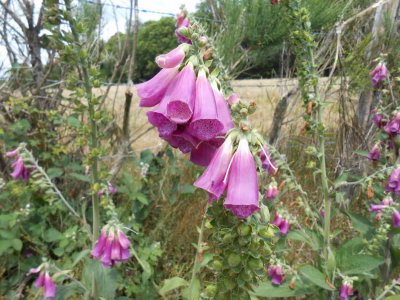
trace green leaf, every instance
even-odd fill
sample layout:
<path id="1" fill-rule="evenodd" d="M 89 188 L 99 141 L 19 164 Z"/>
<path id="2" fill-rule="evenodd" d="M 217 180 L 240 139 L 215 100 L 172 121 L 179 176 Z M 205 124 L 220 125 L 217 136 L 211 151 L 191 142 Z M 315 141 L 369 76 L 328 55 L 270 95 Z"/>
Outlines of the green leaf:
<path id="1" fill-rule="evenodd" d="M 349 174 L 345 172 L 341 174 L 335 181 L 335 186 L 336 186 L 345 181 L 346 181 L 349 175 Z"/>
<path id="2" fill-rule="evenodd" d="M 184 292 L 183 295 L 183 297 L 187 300 L 196 300 L 200 299 L 200 282 L 198 278 L 195 278 Z"/>
<path id="3" fill-rule="evenodd" d="M 13 239 L 12 241 L 11 239 L 11 244 L 12 246 L 16 251 L 20 251 L 22 249 L 22 245 L 23 245 L 21 240 L 19 239 Z"/>
<path id="4" fill-rule="evenodd" d="M 261 283 L 258 287 L 254 288 L 252 293 L 250 293 L 256 296 L 273 298 L 282 297 L 288 297 L 297 296 L 296 290 L 291 289 L 287 283 L 281 284 L 283 285 L 277 286 L 274 285 L 270 282 L 263 282 L 265 283 Z"/>
<path id="5" fill-rule="evenodd" d="M 369 220 L 365 217 L 361 215 L 348 212 L 344 211 L 345 214 L 351 219 L 353 228 L 362 233 L 365 234 L 373 228 L 373 226 Z"/>
<path id="6" fill-rule="evenodd" d="M 87 182 L 91 182 L 91 178 L 88 176 L 82 174 L 74 173 L 69 173 L 68 175 L 72 177 L 81 181 Z"/>
<path id="7" fill-rule="evenodd" d="M 4 254 L 11 246 L 12 248 L 12 242 L 9 240 L 1 240 L 0 243 L 0 255 Z"/>
<path id="8" fill-rule="evenodd" d="M 80 120 L 73 116 L 69 116 L 66 121 L 68 125 L 69 125 L 76 128 L 80 128 L 81 126 L 81 124 Z"/>
<path id="9" fill-rule="evenodd" d="M 63 169 L 59 168 L 49 168 L 47 171 L 47 173 L 50 178 L 50 179 L 58 177 L 62 175 L 63 175 L 64 172 Z"/>
<path id="10" fill-rule="evenodd" d="M 391 295 L 393 296 L 386 297 L 384 300 L 400 300 L 400 295 Z"/>
<path id="11" fill-rule="evenodd" d="M 363 255 L 350 255 L 343 258 L 341 262 L 340 269 L 343 274 L 350 275 L 370 272 L 371 271 L 377 268 L 384 263 L 384 260 L 380 258 L 376 258 L 372 256 L 368 255 Z"/>
<path id="12" fill-rule="evenodd" d="M 98 294 L 99 298 L 102 297 L 105 299 L 114 299 L 117 286 L 116 280 L 117 278 L 117 271 L 112 268 L 104 268 L 98 260 L 89 259 L 85 259 L 84 267 L 82 275 L 82 280 L 84 285 L 88 287 L 90 291 L 92 287 L 93 277 L 95 277 L 98 289 Z"/>
<path id="13" fill-rule="evenodd" d="M 352 152 L 361 156 L 368 157 L 369 151 L 354 151 Z"/>
<path id="14" fill-rule="evenodd" d="M 90 249 L 85 249 L 83 250 L 77 254 L 73 262 L 71 267 L 73 267 L 77 264 L 85 257 L 90 254 Z"/>
<path id="15" fill-rule="evenodd" d="M 160 295 L 163 296 L 168 292 L 183 286 L 187 286 L 188 284 L 189 283 L 185 280 L 179 277 L 172 277 L 174 278 L 167 279 L 165 280 L 163 285 L 162 286 L 159 290 Z"/>
<path id="16" fill-rule="evenodd" d="M 62 233 L 61 233 L 57 230 L 53 228 L 50 228 L 45 232 L 44 239 L 47 242 L 53 242 L 62 239 L 63 237 Z"/>
<path id="17" fill-rule="evenodd" d="M 193 185 L 185 184 L 184 184 L 181 189 L 181 194 L 192 194 L 194 193 L 196 189 Z"/>
<path id="18" fill-rule="evenodd" d="M 324 289 L 329 290 L 334 290 L 325 282 L 326 278 L 324 274 L 317 269 L 310 265 L 305 265 L 301 267 L 300 268 L 300 272 L 303 276 L 314 284 Z"/>
<path id="19" fill-rule="evenodd" d="M 315 239 L 313 237 L 309 236 L 305 233 L 299 230 L 293 230 L 289 232 L 286 237 L 288 239 L 300 241 L 305 243 L 312 247 L 312 248 L 314 251 L 320 249 L 318 241 L 315 241 Z"/>
<path id="20" fill-rule="evenodd" d="M 149 203 L 147 198 L 144 194 L 140 193 L 137 193 L 136 198 L 140 202 L 145 205 L 148 205 Z"/>

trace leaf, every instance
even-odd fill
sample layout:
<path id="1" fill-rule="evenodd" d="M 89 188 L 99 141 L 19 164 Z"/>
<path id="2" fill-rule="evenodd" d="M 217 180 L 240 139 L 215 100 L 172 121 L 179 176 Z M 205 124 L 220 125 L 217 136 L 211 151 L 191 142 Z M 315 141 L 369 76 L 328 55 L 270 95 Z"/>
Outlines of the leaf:
<path id="1" fill-rule="evenodd" d="M 251 294 L 262 297 L 268 297 L 272 298 L 277 297 L 290 297 L 298 295 L 295 290 L 294 290 L 290 288 L 288 283 L 285 283 L 279 286 L 275 286 L 270 282 L 263 282 L 265 283 L 261 283 L 258 287 L 254 288 L 252 293 Z"/>
<path id="2" fill-rule="evenodd" d="M 368 157 L 369 151 L 354 151 L 352 152 L 361 156 Z"/>
<path id="3" fill-rule="evenodd" d="M 91 178 L 88 176 L 82 174 L 74 173 L 69 173 L 68 175 L 75 178 L 76 179 L 80 180 L 81 181 L 87 182 L 91 182 Z"/>
<path id="4" fill-rule="evenodd" d="M 90 259 L 85 259 L 84 267 L 82 275 L 82 280 L 84 285 L 88 287 L 90 291 L 92 287 L 93 277 L 95 277 L 98 290 L 98 294 L 99 298 L 103 297 L 105 299 L 114 299 L 117 286 L 116 280 L 117 278 L 117 271 L 112 268 L 107 268 L 103 267 L 99 261 Z"/>
<path id="5" fill-rule="evenodd" d="M 71 267 L 73 267 L 82 260 L 85 256 L 89 255 L 90 251 L 89 249 L 85 249 L 83 250 L 77 254 L 73 262 Z"/>
<path id="6" fill-rule="evenodd" d="M 345 172 L 341 174 L 335 181 L 335 186 L 339 185 L 341 183 L 346 181 L 349 175 L 349 174 Z"/>
<path id="7" fill-rule="evenodd" d="M 184 292 L 183 295 L 184 298 L 188 300 L 196 300 L 200 299 L 200 282 L 198 278 L 195 278 Z"/>
<path id="8" fill-rule="evenodd" d="M 188 282 L 185 280 L 179 277 L 172 277 L 174 278 L 167 279 L 165 280 L 163 285 L 159 290 L 160 295 L 163 296 L 168 292 L 178 288 L 184 286 L 188 285 Z"/>
<path id="9" fill-rule="evenodd" d="M 384 300 L 400 300 L 400 295 L 391 295 L 393 296 L 386 297 Z"/>
<path id="10" fill-rule="evenodd" d="M 73 116 L 69 116 L 66 121 L 68 125 L 69 125 L 76 128 L 80 128 L 81 126 L 81 124 L 80 120 Z"/>
<path id="11" fill-rule="evenodd" d="M 12 241 L 11 239 L 11 244 L 14 249 L 18 251 L 20 251 L 22 248 L 22 241 L 19 239 L 13 239 Z"/>
<path id="12" fill-rule="evenodd" d="M 314 284 L 324 289 L 329 290 L 334 290 L 325 282 L 326 278 L 326 276 L 321 272 L 317 269 L 310 265 L 302 265 L 304 266 L 300 267 L 300 272 L 303 276 Z"/>
<path id="13" fill-rule="evenodd" d="M 49 168 L 47 171 L 47 173 L 51 180 L 52 179 L 58 177 L 62 175 L 63 175 L 64 172 L 63 169 L 59 168 Z"/>
<path id="14" fill-rule="evenodd" d="M 63 237 L 62 233 L 61 233 L 57 230 L 53 228 L 50 228 L 45 232 L 44 239 L 47 242 L 53 242 L 62 239 Z"/>
<path id="15" fill-rule="evenodd" d="M 82 294 L 84 294 L 85 290 L 77 283 L 75 282 L 73 282 L 69 284 L 65 284 L 57 286 L 57 292 L 55 298 L 55 300 L 58 300 L 69 299 L 70 296 L 76 296 Z"/>
<path id="16" fill-rule="evenodd" d="M 373 228 L 373 227 L 370 221 L 365 217 L 361 215 L 356 214 L 344 211 L 345 214 L 351 219 L 353 228 L 362 233 L 365 234 Z"/>
<path id="17" fill-rule="evenodd" d="M 185 184 L 184 184 L 181 189 L 181 194 L 192 194 L 194 193 L 196 189 L 193 185 Z"/>
<path id="18" fill-rule="evenodd" d="M 8 249 L 8 248 L 12 247 L 12 244 L 10 240 L 1 240 L 0 243 L 0 255 L 4 254 Z"/>
<path id="19" fill-rule="evenodd" d="M 372 256 L 368 255 L 363 255 L 352 255 L 344 257 L 341 262 L 340 269 L 344 274 L 349 275 L 355 274 L 366 273 L 371 271 L 377 268 L 384 263 L 384 260 L 380 258 L 376 258 Z"/>
<path id="20" fill-rule="evenodd" d="M 300 241 L 305 243 L 312 247 L 312 248 L 314 251 L 319 249 L 320 248 L 317 240 L 316 242 L 311 236 L 309 236 L 305 233 L 299 230 L 293 230 L 289 232 L 286 237 L 288 239 Z"/>

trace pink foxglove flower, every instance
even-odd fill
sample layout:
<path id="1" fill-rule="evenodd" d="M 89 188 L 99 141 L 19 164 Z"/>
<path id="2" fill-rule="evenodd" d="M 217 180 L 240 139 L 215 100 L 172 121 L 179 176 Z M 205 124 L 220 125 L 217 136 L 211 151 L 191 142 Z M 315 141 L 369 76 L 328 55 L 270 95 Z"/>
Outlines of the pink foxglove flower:
<path id="1" fill-rule="evenodd" d="M 233 105 L 239 102 L 240 99 L 239 98 L 238 94 L 234 93 L 232 94 L 231 94 L 227 100 L 227 102 L 231 105 Z"/>
<path id="2" fill-rule="evenodd" d="M 117 189 L 110 183 L 108 185 L 108 193 L 109 195 L 113 195 L 113 194 L 117 193 Z M 97 195 L 100 197 L 104 194 L 104 191 L 98 191 Z"/>
<path id="3" fill-rule="evenodd" d="M 157 65 L 161 68 L 174 68 L 180 65 L 183 61 L 185 57 L 186 52 L 188 48 L 188 44 L 182 44 L 177 47 L 169 52 L 168 53 L 157 56 L 155 60 L 156 60 Z"/>
<path id="4" fill-rule="evenodd" d="M 380 212 L 385 208 L 393 204 L 394 202 L 392 198 L 393 197 L 387 196 L 382 200 L 380 204 L 371 204 L 369 211 L 374 212 Z"/>
<path id="5" fill-rule="evenodd" d="M 380 148 L 379 143 L 378 143 L 374 145 L 371 149 L 370 153 L 368 155 L 368 159 L 375 161 L 379 160 L 380 156 Z"/>
<path id="6" fill-rule="evenodd" d="M 183 125 L 180 129 L 178 125 L 178 130 L 174 131 L 171 136 L 164 137 L 164 139 L 170 143 L 172 147 L 180 149 L 182 153 L 190 153 L 198 145 L 200 141 L 196 138 L 192 136 L 184 126 Z"/>
<path id="7" fill-rule="evenodd" d="M 369 73 L 372 82 L 374 87 L 377 88 L 379 88 L 382 81 L 386 79 L 388 75 L 388 71 L 386 65 L 382 63 L 379 63 L 375 68 L 374 70 Z"/>
<path id="8" fill-rule="evenodd" d="M 266 192 L 266 199 L 271 201 L 274 200 L 279 193 L 276 182 L 272 182 L 268 187 L 267 191 Z"/>
<path id="9" fill-rule="evenodd" d="M 186 17 L 187 12 L 186 11 L 182 11 L 181 13 L 177 15 L 176 27 L 175 34 L 179 43 L 183 43 L 192 44 L 192 41 L 189 39 L 185 37 L 180 33 L 179 32 L 181 28 L 186 28 L 190 26 L 189 20 Z"/>
<path id="10" fill-rule="evenodd" d="M 394 210 L 392 218 L 392 223 L 393 227 L 400 227 L 400 212 L 398 210 Z"/>
<path id="11" fill-rule="evenodd" d="M 387 123 L 384 127 L 384 131 L 390 135 L 395 135 L 400 134 L 400 113 L 396 113 L 395 117 Z"/>
<path id="12" fill-rule="evenodd" d="M 169 69 L 163 69 L 151 79 L 143 83 L 137 85 L 137 93 L 140 99 L 139 107 L 152 107 L 160 103 L 164 96 L 171 82 L 175 77 L 178 73 L 178 68 L 173 68 Z"/>
<path id="13" fill-rule="evenodd" d="M 376 111 L 372 111 L 374 112 L 373 121 L 373 122 L 377 127 L 381 128 L 387 124 L 386 118 L 388 117 L 384 114 L 377 113 Z"/>
<path id="14" fill-rule="evenodd" d="M 130 242 L 123 232 L 114 225 L 107 225 L 102 228 L 100 236 L 94 248 L 91 252 L 92 256 L 96 259 L 99 259 L 103 266 L 107 267 L 112 266 L 119 262 L 126 262 L 131 256 L 129 249 L 131 244 Z"/>
<path id="15" fill-rule="evenodd" d="M 200 177 L 196 181 L 193 185 L 197 187 L 203 189 L 207 191 L 214 196 L 212 200 L 218 200 L 224 192 L 226 188 L 227 184 L 226 179 L 229 165 L 232 159 L 233 153 L 233 143 L 232 139 L 229 135 L 224 143 L 220 146 L 206 169 Z"/>
<path id="16" fill-rule="evenodd" d="M 265 169 L 267 169 L 269 175 L 275 175 L 278 169 L 276 162 L 272 159 L 270 152 L 268 150 L 267 146 L 263 146 L 259 155 L 260 155 L 262 166 Z"/>
<path id="17" fill-rule="evenodd" d="M 222 123 L 223 127 L 223 129 L 217 134 L 220 136 L 225 136 L 225 135 L 228 131 L 234 127 L 234 123 L 232 119 L 228 104 L 224 97 L 222 93 L 217 87 L 213 85 L 213 91 L 217 109 L 218 118 L 221 123 Z"/>
<path id="18" fill-rule="evenodd" d="M 217 112 L 217 108 L 212 87 L 207 78 L 204 70 L 202 68 L 199 72 L 198 77 L 196 83 L 196 94 L 194 110 L 193 116 L 190 122 L 189 129 L 192 135 L 196 137 L 201 140 L 210 140 L 223 130 L 224 127 L 220 120 L 220 117 Z"/>
<path id="19" fill-rule="evenodd" d="M 280 0 L 271 0 L 271 4 L 274 5 L 278 4 L 282 1 Z"/>
<path id="20" fill-rule="evenodd" d="M 276 225 L 280 230 L 281 235 L 284 236 L 288 233 L 289 229 L 289 222 L 288 220 L 283 218 L 277 213 L 272 223 L 270 224 Z"/>
<path id="21" fill-rule="evenodd" d="M 19 151 L 20 150 L 16 149 L 14 150 L 6 153 L 7 158 L 8 157 L 15 157 L 15 159 L 13 163 L 12 162 L 13 172 L 9 175 L 11 175 L 13 179 L 19 179 L 28 180 L 33 169 L 31 168 L 26 167 L 24 162 L 21 156 L 19 156 Z"/>
<path id="22" fill-rule="evenodd" d="M 344 282 L 341 287 L 339 292 L 339 296 L 340 300 L 348 300 L 349 298 L 349 296 L 353 295 L 353 287 L 349 284 L 345 282 Z"/>
<path id="23" fill-rule="evenodd" d="M 280 285 L 285 279 L 283 275 L 282 267 L 279 265 L 275 265 L 277 266 L 270 265 L 268 271 L 268 273 L 271 279 L 272 283 L 276 285 Z"/>
<path id="24" fill-rule="evenodd" d="M 39 267 L 31 269 L 29 273 L 39 273 L 38 279 L 37 279 L 35 283 L 35 287 L 39 288 L 43 287 L 44 289 L 44 298 L 50 299 L 54 299 L 56 295 L 56 287 L 53 280 L 49 274 L 47 270 L 48 266 L 45 264 L 43 264 L 39 266 Z"/>
<path id="25" fill-rule="evenodd" d="M 196 76 L 191 61 L 181 71 L 175 79 L 173 84 L 173 88 L 167 97 L 168 101 L 167 108 L 167 115 L 170 120 L 175 123 L 179 124 L 183 124 L 187 122 L 192 117 L 194 105 L 196 91 L 195 90 L 196 80 Z"/>
<path id="26" fill-rule="evenodd" d="M 245 137 L 241 137 L 238 148 L 233 157 L 228 177 L 227 196 L 223 206 L 232 211 L 238 218 L 246 218 L 256 211 L 260 209 L 259 202 L 258 181 L 256 165 L 254 158 L 250 150 L 248 142 Z"/>
<path id="27" fill-rule="evenodd" d="M 386 185 L 386 192 L 391 192 L 397 194 L 395 195 L 399 195 L 400 193 L 400 168 L 395 168 L 397 169 L 393 170 L 390 176 Z"/>
<path id="28" fill-rule="evenodd" d="M 210 163 L 214 155 L 217 150 L 222 144 L 225 140 L 222 138 L 215 138 L 215 139 L 208 141 L 203 141 L 195 148 L 191 151 L 190 160 L 192 162 L 197 165 L 205 167 L 207 167 Z"/>

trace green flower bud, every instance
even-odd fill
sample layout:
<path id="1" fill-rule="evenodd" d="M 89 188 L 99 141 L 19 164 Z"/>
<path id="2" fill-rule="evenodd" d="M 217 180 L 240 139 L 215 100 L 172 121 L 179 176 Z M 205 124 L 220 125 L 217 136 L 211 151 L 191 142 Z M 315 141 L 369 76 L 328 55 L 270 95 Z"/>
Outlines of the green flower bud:
<path id="1" fill-rule="evenodd" d="M 214 260 L 213 263 L 213 268 L 218 271 L 221 270 L 222 270 L 222 262 L 219 260 Z"/>
<path id="2" fill-rule="evenodd" d="M 239 255 L 235 253 L 231 253 L 228 258 L 228 263 L 230 267 L 234 267 L 238 266 L 241 262 L 241 258 L 240 255 Z"/>
<path id="3" fill-rule="evenodd" d="M 241 236 L 246 236 L 250 234 L 252 229 L 250 225 L 246 224 L 241 224 L 238 228 L 238 234 Z"/>
<path id="4" fill-rule="evenodd" d="M 232 242 L 234 238 L 233 234 L 229 233 L 228 233 L 224 235 L 223 239 L 223 243 L 230 243 Z"/>
<path id="5" fill-rule="evenodd" d="M 261 269 L 263 266 L 263 264 L 261 260 L 259 259 L 252 258 L 248 261 L 248 265 L 250 269 L 255 270 Z"/>
<path id="6" fill-rule="evenodd" d="M 236 285 L 234 281 L 229 278 L 224 278 L 223 281 L 224 285 L 226 288 L 226 289 L 230 290 L 235 288 Z"/>
<path id="7" fill-rule="evenodd" d="M 206 288 L 206 292 L 210 295 L 215 295 L 217 290 L 217 287 L 214 285 L 208 285 Z"/>

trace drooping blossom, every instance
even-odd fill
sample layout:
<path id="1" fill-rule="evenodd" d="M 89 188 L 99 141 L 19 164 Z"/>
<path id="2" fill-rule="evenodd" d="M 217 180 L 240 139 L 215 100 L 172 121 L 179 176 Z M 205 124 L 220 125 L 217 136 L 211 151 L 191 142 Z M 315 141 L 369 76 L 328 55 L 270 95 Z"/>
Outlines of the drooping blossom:
<path id="1" fill-rule="evenodd" d="M 213 90 L 210 83 L 207 78 L 204 69 L 201 69 L 198 74 L 196 85 L 196 93 L 194 110 L 192 119 L 191 119 L 189 127 L 189 132 L 194 136 L 201 140 L 210 140 L 213 138 L 224 129 L 224 127 L 221 121 L 217 112 L 217 107 L 215 99 Z"/>
<path id="2" fill-rule="evenodd" d="M 380 212 L 385 208 L 393 204 L 394 202 L 392 198 L 393 197 L 387 196 L 379 203 L 381 204 L 371 204 L 369 210 L 369 211 L 374 212 Z"/>
<path id="3" fill-rule="evenodd" d="M 56 287 L 53 280 L 49 274 L 48 270 L 47 272 L 48 266 L 45 264 L 43 264 L 36 268 L 32 268 L 29 273 L 31 274 L 35 273 L 39 273 L 39 275 L 36 281 L 35 282 L 35 287 L 39 288 L 43 287 L 44 289 L 44 298 L 50 299 L 54 299 L 56 295 Z"/>
<path id="4" fill-rule="evenodd" d="M 275 265 L 270 265 L 268 271 L 268 273 L 271 279 L 272 283 L 276 285 L 280 285 L 285 279 L 283 275 L 282 267 L 279 265 L 273 266 Z"/>
<path id="5" fill-rule="evenodd" d="M 397 169 L 393 170 L 387 182 L 386 187 L 386 192 L 391 192 L 397 194 L 395 195 L 399 195 L 400 193 L 400 168 L 395 168 Z"/>
<path id="6" fill-rule="evenodd" d="M 186 17 L 187 13 L 186 11 L 183 11 L 177 15 L 177 19 L 175 27 L 176 27 L 175 34 L 179 43 L 183 43 L 192 44 L 192 41 L 181 34 L 180 31 L 182 28 L 186 28 L 190 26 L 190 22 L 189 21 Z"/>
<path id="7" fill-rule="evenodd" d="M 381 81 L 387 78 L 388 74 L 388 71 L 386 65 L 383 63 L 379 63 L 375 68 L 374 70 L 369 73 L 371 80 L 373 84 L 374 88 L 379 88 L 380 86 Z"/>
<path id="8" fill-rule="evenodd" d="M 287 219 L 283 218 L 277 213 L 276 212 L 273 222 L 270 224 L 276 225 L 280 230 L 281 235 L 283 236 L 287 234 L 289 230 L 289 222 Z"/>
<path id="9" fill-rule="evenodd" d="M 131 244 L 127 237 L 125 235 L 120 229 L 113 225 L 107 225 L 102 228 L 100 236 L 94 248 L 91 252 L 92 256 L 96 259 L 99 259 L 103 266 L 107 267 L 112 266 L 119 262 L 126 262 L 131 256 L 129 248 Z"/>
<path id="10" fill-rule="evenodd" d="M 320 209 L 319 213 L 322 218 L 325 218 L 325 210 L 324 209 Z"/>
<path id="11" fill-rule="evenodd" d="M 224 143 L 217 150 L 208 166 L 200 177 L 195 181 L 194 186 L 205 190 L 214 196 L 210 200 L 215 200 L 219 199 L 226 189 L 227 183 L 226 179 L 229 165 L 232 159 L 233 153 L 233 143 L 232 139 L 229 135 Z"/>
<path id="12" fill-rule="evenodd" d="M 238 218 L 246 218 L 256 211 L 260 209 L 259 203 L 258 180 L 256 166 L 254 158 L 250 150 L 248 142 L 246 137 L 241 137 L 237 150 L 233 157 L 228 176 L 227 196 L 223 206 L 232 211 Z"/>
<path id="13" fill-rule="evenodd" d="M 374 110 L 373 122 L 377 127 L 381 128 L 387 124 L 386 118 L 388 117 L 384 114 L 379 113 Z"/>
<path id="14" fill-rule="evenodd" d="M 384 131 L 390 135 L 395 135 L 400 134 L 400 113 L 396 113 L 395 117 L 387 123 L 384 127 Z"/>
<path id="15" fill-rule="evenodd" d="M 271 201 L 274 200 L 279 193 L 276 182 L 271 182 L 273 183 L 270 183 L 266 192 L 266 199 Z"/>
<path id="16" fill-rule="evenodd" d="M 193 68 L 193 65 L 190 61 L 179 73 L 174 80 L 173 87 L 172 85 L 171 90 L 166 97 L 168 101 L 167 108 L 167 115 L 169 119 L 173 122 L 177 124 L 184 124 L 191 119 L 193 112 L 194 104 L 196 93 L 196 75 Z"/>
<path id="17" fill-rule="evenodd" d="M 394 210 L 392 218 L 392 223 L 393 227 L 400 227 L 400 212 L 398 210 Z"/>
<path id="18" fill-rule="evenodd" d="M 151 79 L 147 81 L 136 86 L 138 95 L 140 99 L 139 106 L 142 107 L 152 107 L 160 103 L 164 96 L 171 82 L 175 77 L 178 73 L 178 68 L 171 68 L 167 69 L 163 69 Z"/>
<path id="19" fill-rule="evenodd" d="M 15 159 L 13 163 L 12 164 L 13 170 L 11 174 L 9 175 L 11 175 L 13 179 L 19 179 L 28 180 L 30 176 L 30 174 L 33 170 L 32 168 L 26 167 L 24 162 L 22 158 L 19 154 L 19 149 L 14 150 L 6 153 L 7 158 L 8 157 L 15 157 Z"/>
<path id="20" fill-rule="evenodd" d="M 157 56 L 155 60 L 157 64 L 160 68 L 174 68 L 180 65 L 183 61 L 185 57 L 189 45 L 185 43 L 184 43 L 169 52 L 168 53 Z"/>
<path id="21" fill-rule="evenodd" d="M 225 140 L 222 138 L 214 138 L 213 140 L 207 141 L 201 141 L 199 145 L 191 151 L 190 160 L 192 162 L 197 165 L 205 167 L 207 167 L 210 163 L 213 157 L 217 150 L 222 144 Z"/>
<path id="22" fill-rule="evenodd" d="M 172 147 L 180 149 L 182 153 L 188 153 L 190 152 L 197 147 L 200 142 L 196 137 L 192 136 L 188 130 L 187 130 L 186 126 L 180 125 L 176 131 L 175 131 L 169 136 L 161 137 L 164 139 L 169 142 L 169 143 Z"/>
<path id="23" fill-rule="evenodd" d="M 380 148 L 379 143 L 375 144 L 371 149 L 369 154 L 368 155 L 368 159 L 375 161 L 379 160 L 380 156 Z"/>
<path id="24" fill-rule="evenodd" d="M 280 0 L 271 0 L 271 4 L 274 5 L 278 4 L 282 1 Z"/>
<path id="25" fill-rule="evenodd" d="M 275 175 L 278 169 L 278 168 L 275 161 L 273 160 L 269 151 L 268 150 L 267 146 L 263 146 L 262 149 L 262 150 L 259 154 L 262 163 L 262 167 L 268 171 L 268 174 L 273 175 Z"/>
<path id="26" fill-rule="evenodd" d="M 348 283 L 344 282 L 340 288 L 339 295 L 340 300 L 348 300 L 349 298 L 349 296 L 353 295 L 353 286 Z"/>
<path id="27" fill-rule="evenodd" d="M 113 194 L 117 193 L 117 189 L 110 183 L 108 185 L 108 193 L 109 195 L 113 195 Z M 102 191 L 98 191 L 97 195 L 100 197 L 104 194 L 104 191 L 100 190 Z"/>
<path id="28" fill-rule="evenodd" d="M 146 113 L 148 120 L 153 126 L 157 127 L 159 134 L 162 137 L 170 136 L 177 128 L 177 124 L 171 121 L 167 116 L 167 108 L 168 100 L 169 99 L 164 96 L 160 103 L 155 109 L 151 110 Z"/>
<path id="29" fill-rule="evenodd" d="M 217 134 L 220 136 L 225 136 L 225 135 L 228 131 L 234 127 L 234 123 L 229 109 L 228 104 L 224 97 L 224 96 L 220 90 L 219 90 L 215 84 L 212 85 L 215 100 L 216 104 L 217 112 L 219 121 L 223 124 L 223 129 Z"/>

